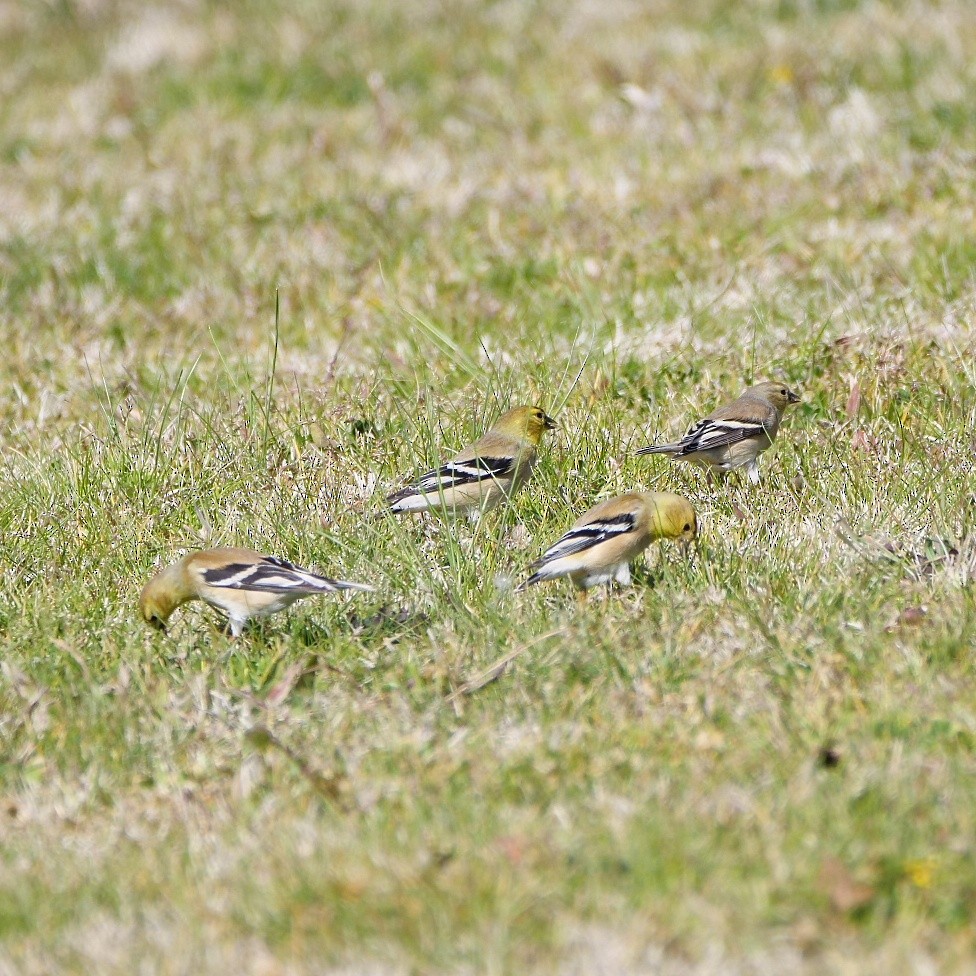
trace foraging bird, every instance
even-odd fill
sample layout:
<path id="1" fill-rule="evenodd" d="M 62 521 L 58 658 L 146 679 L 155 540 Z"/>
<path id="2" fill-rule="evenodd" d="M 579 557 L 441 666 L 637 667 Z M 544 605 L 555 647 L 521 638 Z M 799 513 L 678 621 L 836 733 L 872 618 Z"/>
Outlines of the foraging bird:
<path id="1" fill-rule="evenodd" d="M 536 571 L 519 586 L 518 591 L 540 582 L 568 575 L 579 589 L 584 589 L 615 580 L 623 586 L 631 583 L 630 562 L 655 539 L 677 539 L 688 543 L 697 536 L 697 516 L 689 501 L 678 494 L 629 492 L 599 503 L 580 517 L 574 525 L 530 567 Z"/>
<path id="2" fill-rule="evenodd" d="M 496 506 L 528 480 L 537 459 L 537 449 L 545 433 L 558 426 L 540 407 L 522 406 L 505 413 L 484 436 L 463 450 L 439 468 L 426 472 L 414 483 L 387 497 L 386 501 L 393 513 L 416 512 L 439 510 L 454 514 L 466 513 L 473 519 Z"/>
<path id="3" fill-rule="evenodd" d="M 758 455 L 770 447 L 776 436 L 786 406 L 800 402 L 800 397 L 781 382 L 765 382 L 746 390 L 738 399 L 719 408 L 692 426 L 681 440 L 673 443 L 649 446 L 638 450 L 636 454 L 668 454 L 674 459 L 688 460 L 701 465 L 715 467 L 724 473 L 744 466 L 753 485 L 759 483 Z"/>
<path id="4" fill-rule="evenodd" d="M 250 618 L 274 613 L 309 595 L 347 589 L 369 591 L 374 588 L 364 584 L 335 580 L 316 574 L 285 561 L 246 548 L 222 547 L 192 552 L 160 572 L 145 585 L 140 597 L 140 609 L 143 619 L 152 626 L 165 631 L 168 618 L 177 607 L 191 600 L 203 600 L 226 615 L 232 636 L 239 637 Z"/>

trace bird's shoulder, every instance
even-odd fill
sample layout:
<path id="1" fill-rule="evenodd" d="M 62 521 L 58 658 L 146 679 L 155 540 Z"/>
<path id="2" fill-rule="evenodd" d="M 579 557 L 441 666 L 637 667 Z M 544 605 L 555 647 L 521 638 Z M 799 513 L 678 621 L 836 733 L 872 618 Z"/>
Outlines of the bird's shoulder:
<path id="1" fill-rule="evenodd" d="M 490 431 L 481 438 L 466 447 L 451 459 L 453 463 L 463 463 L 481 459 L 500 459 L 511 458 L 519 453 L 524 444 L 518 439 L 502 433 Z"/>
<path id="2" fill-rule="evenodd" d="M 769 401 L 760 396 L 745 394 L 737 399 L 718 408 L 708 415 L 700 424 L 729 421 L 744 424 L 753 424 L 759 426 L 765 426 L 776 419 L 776 410 Z"/>
<path id="3" fill-rule="evenodd" d="M 190 553 L 185 560 L 186 567 L 191 571 L 198 572 L 221 568 L 231 565 L 244 566 L 255 565 L 269 558 L 254 550 L 243 547 L 232 547 L 228 546 L 205 549 Z"/>

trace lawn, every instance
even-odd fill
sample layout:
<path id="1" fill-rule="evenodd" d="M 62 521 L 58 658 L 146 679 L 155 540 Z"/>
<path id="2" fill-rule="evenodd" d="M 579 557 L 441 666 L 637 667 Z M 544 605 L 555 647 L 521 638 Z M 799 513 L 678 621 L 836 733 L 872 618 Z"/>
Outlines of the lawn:
<path id="1" fill-rule="evenodd" d="M 976 628 L 973 457 L 976 404 L 976 18 L 968 1 L 859 3 L 848 0 L 600 0 L 517 2 L 2 0 L 0 13 L 0 373 L 0 974 L 558 974 L 586 976 L 976 973 Z M 232 642 L 201 603 L 178 611 L 166 636 L 144 626 L 135 606 L 144 580 L 182 551 L 221 543 L 249 545 L 331 575 L 375 584 L 377 592 L 307 600 Z M 532 560 L 594 501 L 631 488 L 680 491 L 698 508 L 699 550 L 655 545 L 638 564 L 634 586 L 579 602 L 565 581 L 513 592 Z M 535 402 L 558 418 L 529 487 L 478 522 L 375 517 L 386 494 L 482 433 L 505 408 Z M 763 460 L 760 487 L 735 476 L 711 485 L 699 470 L 636 454 L 762 378 L 781 378 L 803 396 Z"/>

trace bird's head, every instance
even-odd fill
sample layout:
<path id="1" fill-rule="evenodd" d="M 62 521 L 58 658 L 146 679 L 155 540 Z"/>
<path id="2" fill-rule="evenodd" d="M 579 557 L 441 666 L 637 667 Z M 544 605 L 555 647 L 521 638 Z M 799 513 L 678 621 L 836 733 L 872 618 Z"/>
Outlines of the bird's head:
<path id="1" fill-rule="evenodd" d="M 164 569 L 147 583 L 141 592 L 139 602 L 140 613 L 144 621 L 151 626 L 165 632 L 167 620 L 177 607 L 188 600 L 191 595 L 186 589 L 182 563 L 177 563 Z"/>
<path id="2" fill-rule="evenodd" d="M 544 410 L 536 406 L 522 406 L 510 410 L 500 418 L 492 428 L 494 432 L 530 441 L 533 445 L 538 445 L 546 432 L 553 429 L 557 426 L 554 420 L 547 415 Z"/>
<path id="3" fill-rule="evenodd" d="M 696 513 L 690 502 L 682 496 L 670 493 L 655 493 L 647 496 L 653 510 L 652 524 L 658 537 L 690 543 L 697 537 L 698 526 Z"/>
<path id="4" fill-rule="evenodd" d="M 800 402 L 801 398 L 784 383 L 777 381 L 771 381 L 762 383 L 750 389 L 750 393 L 766 400 L 777 410 L 782 411 L 788 406 Z"/>

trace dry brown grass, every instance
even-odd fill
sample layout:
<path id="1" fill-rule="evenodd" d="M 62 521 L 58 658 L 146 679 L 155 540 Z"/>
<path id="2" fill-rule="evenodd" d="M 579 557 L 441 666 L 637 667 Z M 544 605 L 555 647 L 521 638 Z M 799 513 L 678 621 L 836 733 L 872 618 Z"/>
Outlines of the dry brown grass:
<path id="1" fill-rule="evenodd" d="M 0 403 L 0 658 L 0 973 L 537 973 L 689 974 L 973 972 L 974 741 L 972 486 L 976 25 L 968 3 L 708 2 L 209 4 L 49 0 L 0 3 L 0 328 L 6 340 Z M 304 605 L 232 648 L 202 611 L 188 610 L 166 641 L 144 632 L 132 609 L 139 584 L 175 548 L 238 540 L 382 587 L 377 599 Z M 516 598 L 502 587 L 595 496 L 639 485 L 677 488 L 697 504 L 704 551 L 691 565 L 665 549 L 631 590 L 580 608 L 560 586 Z M 365 520 L 385 490 L 469 438 L 505 405 L 532 399 L 564 409 L 531 491 L 477 527 Z M 682 426 L 753 376 L 784 375 L 805 397 L 766 462 L 764 489 L 711 488 L 694 472 L 633 458 L 633 448 Z M 482 686 L 487 668 L 510 655 L 507 672 Z M 385 603 L 402 614 L 361 627 Z"/>

